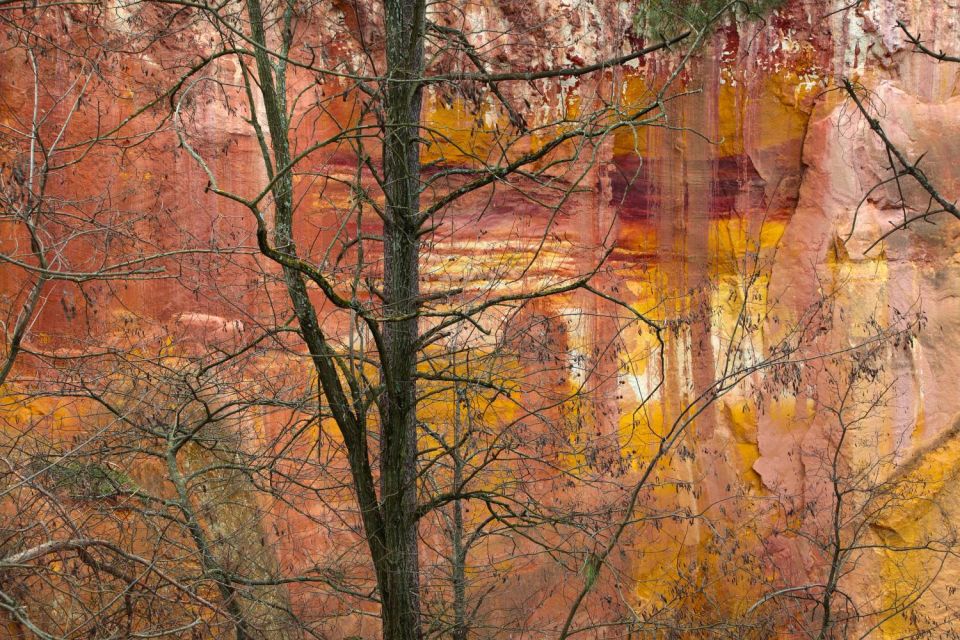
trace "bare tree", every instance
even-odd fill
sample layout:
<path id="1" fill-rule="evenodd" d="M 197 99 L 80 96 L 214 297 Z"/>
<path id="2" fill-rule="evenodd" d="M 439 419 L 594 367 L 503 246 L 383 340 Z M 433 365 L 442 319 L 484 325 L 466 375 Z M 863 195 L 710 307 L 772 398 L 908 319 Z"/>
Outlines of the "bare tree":
<path id="1" fill-rule="evenodd" d="M 293 151 L 291 123 L 298 118 L 287 97 L 288 73 L 309 64 L 292 65 L 296 30 L 294 6 L 266 9 L 256 0 L 246 2 L 247 34 L 228 24 L 220 12 L 207 12 L 229 51 L 249 42 L 255 64 L 252 69 L 239 57 L 250 120 L 258 139 L 269 182 L 258 195 L 244 196 L 222 188 L 216 173 L 181 130 L 180 141 L 208 174 L 211 191 L 246 206 L 256 220 L 260 251 L 283 268 L 285 284 L 303 337 L 316 368 L 320 389 L 343 439 L 379 593 L 384 638 L 421 637 L 418 523 L 423 514 L 447 503 L 486 497 L 469 491 L 463 482 L 424 504 L 418 504 L 418 393 L 419 363 L 439 360 L 429 349 L 443 344 L 446 335 L 468 322 L 487 335 L 484 325 L 502 309 L 585 288 L 603 262 L 605 247 L 587 272 L 564 277 L 530 290 L 421 292 L 422 245 L 431 242 L 449 207 L 500 182 L 521 189 L 541 182 L 547 187 L 548 209 L 558 212 L 589 171 L 597 144 L 613 131 L 663 117 L 662 104 L 683 63 L 677 66 L 649 104 L 622 113 L 618 105 L 599 95 L 599 107 L 569 125 L 566 118 L 538 125 L 538 134 L 546 141 L 530 152 L 518 144 L 531 135 L 515 116 L 509 129 L 495 133 L 493 150 L 486 157 L 467 152 L 466 166 L 440 166 L 432 176 L 424 177 L 420 157 L 421 139 L 446 135 L 425 125 L 421 116 L 423 92 L 428 86 L 474 81 L 493 86 L 504 82 L 576 77 L 614 67 L 667 46 L 667 42 L 593 65 L 505 74 L 487 73 L 467 34 L 443 24 L 434 27 L 425 2 L 385 2 L 382 15 L 383 41 L 366 48 L 373 53 L 372 70 L 383 64 L 382 76 L 350 75 L 358 91 L 358 118 L 298 154 Z M 371 273 L 362 226 L 358 221 L 356 238 L 346 241 L 357 262 L 349 289 L 340 287 L 324 262 L 299 255 L 294 234 L 294 180 L 300 161 L 341 143 L 350 145 L 355 161 L 350 188 L 355 198 L 348 217 L 371 208 L 380 221 L 378 274 Z M 319 287 L 327 303 L 349 314 L 354 332 L 377 373 L 375 378 L 354 375 L 365 367 L 356 350 L 342 351 L 325 335 L 306 283 Z M 425 68 L 425 50 L 443 61 L 449 48 L 465 49 L 469 60 L 480 71 L 428 73 Z M 539 250 L 517 276 L 506 270 L 497 278 L 518 280 L 537 265 Z M 425 375 L 438 383 L 457 381 L 443 370 Z M 274 219 L 270 225 L 263 205 L 270 194 Z M 380 145 L 378 161 L 367 148 L 372 143 Z M 370 457 L 379 441 L 376 474 Z M 539 231 L 544 240 L 552 229 Z M 685 32 L 671 42 L 688 38 Z M 507 103 L 507 114 L 517 111 Z M 507 102 L 500 90 L 493 93 Z"/>
<path id="2" fill-rule="evenodd" d="M 18 366 L 5 449 L 3 571 L 28 589 L 4 582 L 1 605 L 19 634 L 43 637 L 233 636 L 239 639 L 380 635 L 386 638 L 471 637 L 701 631 L 682 606 L 709 590 L 687 585 L 655 612 L 637 610 L 620 585 L 631 577 L 624 542 L 690 523 L 710 528 L 715 507 L 696 504 L 696 478 L 679 479 L 666 470 L 688 460 L 692 425 L 724 395 L 763 375 L 786 375 L 817 331 L 820 307 L 809 309 L 762 348 L 757 337 L 776 317 L 758 313 L 771 259 L 758 249 L 743 253 L 742 285 L 729 294 L 727 335 L 719 336 L 710 379 L 670 412 L 656 406 L 669 377 L 666 359 L 690 340 L 691 326 L 711 323 L 709 308 L 667 312 L 657 291 L 651 306 L 627 299 L 611 261 L 616 220 L 600 218 L 589 232 L 572 234 L 571 209 L 607 180 L 601 160 L 613 137 L 656 126 L 672 128 L 671 105 L 696 90 L 681 84 L 683 70 L 714 26 L 745 2 L 656 3 L 660 12 L 644 14 L 655 43 L 633 46 L 625 38 L 595 60 L 516 62 L 540 47 L 535 36 L 477 28 L 468 4 L 400 0 L 327 6 L 255 0 L 217 4 L 160 0 L 94 9 L 2 3 L 6 28 L 33 43 L 43 36 L 72 54 L 99 91 L 121 82 L 98 74 L 123 51 L 163 60 L 131 74 L 138 98 L 115 108 L 76 98 L 76 116 L 87 128 L 63 143 L 72 170 L 139 152 L 200 168 L 206 184 L 189 185 L 191 197 L 223 216 L 221 227 L 199 228 L 169 212 L 161 188 L 145 203 L 111 188 L 106 194 L 129 203 L 108 226 L 97 209 L 82 209 L 83 255 L 100 261 L 95 268 L 50 267 L 48 244 L 4 256 L 34 276 L 10 334 L 4 376 Z M 175 327 L 163 327 L 123 339 L 101 337 L 95 323 L 67 350 L 22 346 L 49 279 L 93 279 L 127 285 L 140 276 L 171 281 L 156 297 L 188 290 L 199 303 L 243 317 L 242 323 L 199 312 L 178 314 Z M 4 176 L 11 218 L 33 235 L 32 194 L 21 182 L 46 169 L 10 167 Z M 663 67 L 639 102 L 620 92 L 625 65 L 656 56 Z M 81 26 L 83 47 L 30 20 L 64 11 Z M 820 599 L 826 632 L 840 628 L 835 605 L 847 556 Z M 488 255 L 474 240 L 507 217 L 504 251 Z M 622 370 L 637 387 L 629 421 L 615 415 Z M 469 118 L 452 123 L 426 113 L 456 103 Z M 602 341 L 570 327 L 578 321 L 603 325 Z M 58 439 L 57 420 L 76 421 L 76 439 Z M 255 180 L 238 179 L 234 163 L 256 162 Z M 112 284 L 99 290 L 100 301 L 127 301 Z M 33 145 L 41 130 L 35 119 L 19 143 Z M 534 86 L 541 103 L 527 104 L 518 86 Z M 575 81 L 590 86 L 575 102 L 566 90 Z M 296 523 L 319 534 L 300 540 L 291 531 Z M 19 422 L 43 403 L 58 410 Z M 692 496 L 663 505 L 663 491 Z M 38 95 L 44 85 L 42 64 L 34 67 Z M 18 40 L 12 46 L 44 59 Z M 149 191 L 146 178 L 130 190 Z"/>
<path id="3" fill-rule="evenodd" d="M 882 105 L 875 102 L 873 94 L 863 87 L 846 78 L 842 78 L 842 87 L 856 109 L 856 113 L 863 118 L 869 128 L 883 146 L 890 176 L 870 188 L 864 195 L 855 212 L 847 240 L 855 233 L 860 208 L 879 190 L 895 187 L 895 206 L 902 211 L 902 218 L 879 236 L 865 249 L 866 254 L 892 235 L 919 223 L 935 224 L 944 213 L 960 220 L 960 211 L 948 193 L 944 194 L 920 165 L 927 153 L 911 158 L 888 134 L 882 122 Z M 898 21 L 897 25 L 908 42 L 914 47 L 914 51 L 939 62 L 958 63 L 960 59 L 942 51 L 934 51 L 926 46 L 917 34 L 912 33 L 903 21 Z"/>
<path id="4" fill-rule="evenodd" d="M 884 426 L 891 413 L 896 377 L 887 367 L 893 353 L 910 349 L 924 325 L 924 313 L 899 314 L 899 323 L 885 328 L 873 317 L 860 330 L 868 336 L 860 345 L 813 361 L 784 380 L 812 391 L 809 429 L 798 448 L 806 480 L 800 495 L 782 495 L 774 503 L 754 505 L 767 515 L 761 521 L 773 523 L 772 528 L 758 533 L 770 555 L 758 569 L 755 579 L 763 592 L 743 611 L 743 627 L 782 631 L 808 638 L 866 638 L 907 629 L 917 637 L 938 637 L 956 614 L 949 606 L 946 611 L 925 610 L 921 603 L 939 599 L 936 586 L 956 551 L 958 542 L 946 498 L 934 479 L 925 478 L 917 463 L 952 438 L 952 429 L 931 445 L 913 452 L 909 460 L 899 459 L 906 444 L 895 440 Z M 771 572 L 786 549 L 809 560 L 805 568 L 781 567 Z M 782 380 L 768 379 L 757 391 L 774 394 Z M 904 524 L 908 518 L 923 518 L 925 525 L 915 530 Z M 807 345 L 816 351 L 817 339 Z M 836 330 L 825 331 L 821 340 Z M 878 577 L 890 583 L 877 584 Z"/>

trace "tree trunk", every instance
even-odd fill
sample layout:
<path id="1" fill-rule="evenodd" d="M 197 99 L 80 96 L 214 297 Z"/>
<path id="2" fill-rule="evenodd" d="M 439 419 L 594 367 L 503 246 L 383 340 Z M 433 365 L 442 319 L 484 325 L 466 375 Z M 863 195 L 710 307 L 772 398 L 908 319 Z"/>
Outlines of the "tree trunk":
<path id="1" fill-rule="evenodd" d="M 452 568 L 454 623 L 451 636 L 453 640 L 466 640 L 468 635 L 466 596 L 466 564 L 467 550 L 464 543 L 463 505 L 459 500 L 452 503 L 453 518 L 451 536 L 452 548 Z M 455 383 L 454 390 L 453 442 L 459 443 L 463 435 L 460 410 L 461 402 L 461 387 Z M 452 453 L 453 463 L 453 472 L 452 487 L 457 488 L 462 486 L 463 480 L 464 462 L 459 450 L 454 449 Z"/>
<path id="2" fill-rule="evenodd" d="M 421 108 L 421 92 L 418 81 L 423 71 L 424 0 L 385 0 L 387 78 L 385 87 L 383 157 L 386 209 L 384 236 L 384 291 L 387 318 L 383 325 L 385 357 L 382 364 L 385 389 L 381 402 L 381 479 L 385 550 L 383 574 L 386 583 L 381 584 L 383 635 L 386 640 L 415 640 L 420 638 L 419 585 L 416 509 L 417 503 L 416 476 L 417 426 L 415 377 L 417 360 L 419 277 L 419 124 Z"/>

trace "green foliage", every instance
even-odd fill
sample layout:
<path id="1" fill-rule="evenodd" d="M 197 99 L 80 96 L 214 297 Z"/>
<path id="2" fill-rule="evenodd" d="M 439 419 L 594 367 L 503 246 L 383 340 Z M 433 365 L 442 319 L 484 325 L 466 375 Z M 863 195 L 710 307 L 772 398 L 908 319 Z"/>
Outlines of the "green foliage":
<path id="1" fill-rule="evenodd" d="M 64 491 L 73 498 L 90 499 L 97 499 L 111 497 L 124 490 L 129 490 L 133 484 L 128 476 L 118 471 L 90 462 L 79 462 L 67 460 L 62 460 L 47 468 L 48 479 L 52 481 L 54 490 Z"/>
<path id="2" fill-rule="evenodd" d="M 741 21 L 761 18 L 781 4 L 785 0 L 743 0 L 739 1 L 723 0 L 641 0 L 635 18 L 635 27 L 638 32 L 646 36 L 661 39 L 666 39 L 688 30 L 698 33 L 712 30 L 726 19 L 731 18 Z"/>

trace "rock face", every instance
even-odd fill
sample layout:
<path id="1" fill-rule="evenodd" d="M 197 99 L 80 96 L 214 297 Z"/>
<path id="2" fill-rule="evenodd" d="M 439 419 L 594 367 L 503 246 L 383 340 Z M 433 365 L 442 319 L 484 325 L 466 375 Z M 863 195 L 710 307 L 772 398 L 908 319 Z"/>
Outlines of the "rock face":
<path id="1" fill-rule="evenodd" d="M 841 87 L 842 77 L 861 84 L 890 138 L 950 201 L 960 195 L 960 66 L 915 52 L 896 22 L 901 21 L 932 50 L 960 51 L 957 7 L 942 3 L 795 0 L 762 21 L 719 29 L 666 92 L 663 118 L 621 129 L 579 148 L 562 174 L 471 194 L 438 215 L 421 261 L 425 293 L 461 288 L 464 296 L 537 290 L 601 267 L 591 281 L 607 298 L 575 290 L 503 311 L 486 346 L 512 354 L 502 369 L 536 390 L 536 405 L 579 393 L 546 418 L 557 425 L 557 468 L 589 483 L 570 492 L 554 477 L 538 476 L 569 515 L 604 506 L 608 522 L 586 524 L 567 560 L 512 558 L 495 539 L 472 589 L 480 627 L 508 629 L 502 637 L 532 637 L 555 632 L 646 466 L 677 424 L 683 428 L 639 495 L 635 522 L 620 541 L 585 616 L 607 616 L 650 633 L 706 634 L 696 626 L 745 624 L 759 638 L 816 628 L 832 598 L 835 619 L 824 637 L 905 637 L 916 630 L 955 629 L 957 491 L 960 397 L 954 386 L 960 357 L 960 265 L 956 251 L 960 225 L 942 215 L 874 242 L 905 216 L 925 211 L 929 198 L 913 181 L 892 182 L 888 153 Z M 97 16 L 72 7 L 2 27 L 6 41 L 0 59 L 0 157 L 4 165 L 0 302 L 9 342 L 38 276 L 54 271 L 70 276 L 46 281 L 26 325 L 23 353 L 4 388 L 11 406 L 4 428 L 16 435 L 46 419 L 81 422 L 86 408 L 27 399 L 58 368 L 75 390 L 112 373 L 109 356 L 72 368 L 92 352 L 212 361 L 257 340 L 257 353 L 229 397 L 282 397 L 284 411 L 258 407 L 245 428 L 249 454 L 269 450 L 288 479 L 258 509 L 243 484 L 243 509 L 209 508 L 232 522 L 209 527 L 213 532 L 260 526 L 261 577 L 316 569 L 332 592 L 294 584 L 280 598 L 295 614 L 334 636 L 372 636 L 377 626 L 359 612 L 349 572 L 366 573 L 358 550 L 331 556 L 357 522 L 338 467 L 326 478 L 332 498 L 292 480 L 318 449 L 335 468 L 340 445 L 329 424 L 310 424 L 301 348 L 283 332 L 264 333 L 288 321 L 289 305 L 275 269 L 256 253 L 255 221 L 247 209 L 212 193 L 215 186 L 251 198 L 269 183 L 241 91 L 245 70 L 227 57 L 167 97 L 169 82 L 217 43 L 213 29 L 159 4 L 106 4 Z M 587 64 L 641 46 L 631 30 L 633 7 L 609 0 L 468 3 L 437 18 L 468 31 L 494 72 Z M 307 156 L 297 177 L 297 243 L 348 291 L 353 272 L 335 254 L 357 257 L 339 238 L 380 231 L 372 206 L 356 219 L 358 197 L 345 184 L 375 185 L 346 142 Z M 681 59 L 674 50 L 593 77 L 505 84 L 504 95 L 534 132 L 517 143 L 523 152 L 544 143 L 561 115 L 573 122 L 612 103 L 624 114 L 648 103 Z M 493 156 L 510 117 L 485 87 L 466 84 L 433 86 L 425 95 L 425 176 Z M 382 38 L 373 6 L 334 2 L 298 15 L 306 51 L 347 76 L 374 73 L 357 42 Z M 295 70 L 289 93 L 312 108 L 294 107 L 297 152 L 360 121 L 347 79 Z M 448 595 L 442 551 L 425 577 L 425 603 L 440 612 Z M 441 394 L 420 416 L 428 425 L 461 421 L 461 401 Z M 320 305 L 325 331 L 345 345 L 357 339 L 355 320 Z M 663 327 L 663 361 L 653 332 L 636 325 L 635 311 Z M 442 523 L 424 532 L 427 557 L 446 540 Z M 23 35 L 27 29 L 72 41 L 59 49 Z M 286 434 L 299 429 L 314 439 L 281 451 Z M 32 206 L 36 193 L 46 202 L 32 222 L 14 211 Z M 495 419 L 508 424 L 515 415 L 502 397 Z M 530 426 L 530 439 L 549 449 L 546 432 Z M 31 223 L 44 249 L 42 264 L 31 241 Z M 179 27 L 158 40 L 150 36 L 163 25 Z M 438 55 L 437 74 L 458 62 Z M 39 164 L 38 140 L 53 161 Z M 379 249 L 365 268 L 376 274 Z"/>

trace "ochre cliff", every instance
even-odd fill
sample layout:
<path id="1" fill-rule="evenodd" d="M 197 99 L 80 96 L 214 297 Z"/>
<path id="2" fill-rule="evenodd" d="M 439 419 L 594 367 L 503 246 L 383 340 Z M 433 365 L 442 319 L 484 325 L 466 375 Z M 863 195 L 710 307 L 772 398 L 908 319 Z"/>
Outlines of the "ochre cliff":
<path id="1" fill-rule="evenodd" d="M 765 19 L 719 29 L 691 59 L 666 98 L 664 119 L 618 131 L 581 148 L 564 179 L 577 181 L 556 208 L 550 179 L 469 194 L 438 217 L 421 264 L 426 293 L 457 288 L 466 296 L 537 289 L 590 270 L 606 256 L 591 283 L 609 299 L 579 289 L 503 312 L 493 338 L 478 331 L 469 339 L 504 352 L 497 375 L 534 387 L 546 427 L 526 424 L 512 447 L 563 451 L 553 468 L 529 472 L 569 514 L 619 508 L 671 424 L 691 422 L 640 494 L 635 526 L 628 527 L 588 616 L 616 608 L 667 637 L 671 627 L 695 638 L 743 624 L 759 637 L 791 636 L 810 622 L 790 597 L 822 592 L 833 577 L 835 535 L 845 562 L 836 600 L 863 614 L 832 637 L 907 637 L 919 628 L 942 638 L 956 633 L 960 498 L 954 486 L 960 466 L 960 344 L 960 224 L 943 215 L 876 241 L 909 210 L 924 211 L 928 196 L 914 185 L 889 183 L 891 158 L 842 88 L 844 77 L 866 88 L 888 134 L 950 201 L 960 195 L 960 66 L 915 52 L 896 22 L 906 24 L 932 50 L 960 51 L 960 14 L 952 2 L 790 0 Z M 244 208 L 216 196 L 198 154 L 224 188 L 250 197 L 269 181 L 244 112 L 239 65 L 225 60 L 153 112 L 137 112 L 209 45 L 201 27 L 153 42 L 150 28 L 179 19 L 168 5 L 105 3 L 95 21 L 83 6 L 48 11 L 30 25 L 50 42 L 0 22 L 0 149 L 7 203 L 16 202 L 35 104 L 50 117 L 40 128 L 61 154 L 44 190 L 69 216 L 47 231 L 49 269 L 81 274 L 122 262 L 133 275 L 49 280 L 24 338 L 24 353 L 4 387 L 3 428 L 15 435 L 37 426 L 49 440 L 78 441 L 107 424 L 83 417 L 104 407 L 41 391 L 58 369 L 77 392 L 97 386 L 159 406 L 175 400 L 156 381 L 198 353 L 214 359 L 290 319 L 281 281 L 256 249 L 255 220 Z M 231 508 L 219 507 L 217 537 L 235 540 L 227 557 L 259 578 L 330 565 L 324 584 L 346 585 L 343 575 L 367 575 L 355 539 L 356 514 L 339 512 L 352 496 L 341 484 L 342 465 L 311 487 L 299 482 L 297 460 L 342 461 L 333 427 L 290 416 L 309 407 L 303 349 L 276 331 L 269 347 L 231 375 L 229 398 L 283 398 L 229 431 L 283 459 L 282 501 L 254 497 L 264 488 L 240 473 L 222 472 Z M 492 55 L 493 71 L 592 63 L 644 45 L 633 32 L 631 4 L 605 0 L 466 3 L 456 9 L 475 34 L 507 33 Z M 580 568 L 494 539 L 473 570 L 484 591 L 479 607 L 489 637 L 550 637 L 589 570 L 589 555 Z M 537 147 L 537 127 L 566 114 L 571 122 L 613 100 L 624 113 L 649 101 L 683 56 L 680 48 L 577 80 L 520 82 L 503 89 L 532 130 L 524 149 Z M 481 85 L 438 85 L 425 93 L 424 175 L 491 154 L 509 118 Z M 355 153 L 345 144 L 310 157 L 298 180 L 298 241 L 319 263 L 342 229 L 338 212 L 354 205 Z M 358 36 L 377 41 L 379 25 L 367 3 L 332 2 L 311 7 L 299 23 L 322 60 L 346 60 L 345 75 L 368 68 Z M 374 637 L 376 626 L 347 589 L 328 591 L 304 581 L 258 599 L 306 620 L 329 637 Z M 293 140 L 300 151 L 358 119 L 348 80 L 293 73 L 289 93 L 325 106 L 299 124 Z M 0 233 L 0 300 L 8 341 L 37 274 L 23 221 L 5 214 Z M 420 417 L 427 426 L 458 424 L 472 413 L 454 390 L 427 403 Z M 314 293 L 328 333 L 347 344 L 357 325 Z M 65 35 L 76 50 L 95 51 L 107 38 L 133 42 L 92 62 L 66 54 Z M 507 425 L 519 415 L 509 394 L 491 402 L 483 419 Z M 70 147 L 135 117 L 136 124 L 110 143 Z M 662 367 L 655 333 L 630 323 L 635 310 L 664 327 Z M 351 229 L 376 235 L 379 223 L 371 209 Z M 279 452 L 282 437 L 298 428 L 312 439 Z M 423 600 L 440 610 L 448 592 L 439 586 Z M 588 487 L 568 491 L 563 473 L 589 479 Z M 148 545 L 150 531 L 131 528 L 131 545 Z M 425 532 L 425 547 L 442 546 L 439 528 Z M 446 579 L 439 559 L 423 584 Z M 766 358 L 789 349 L 792 357 L 768 368 Z M 161 252 L 184 252 L 147 264 L 137 259 Z M 73 104 L 84 81 L 97 89 Z M 73 365 L 91 353 L 108 354 L 88 365 Z M 122 528 L 105 517 L 93 530 Z M 507 462 L 494 481 L 510 484 Z"/>

